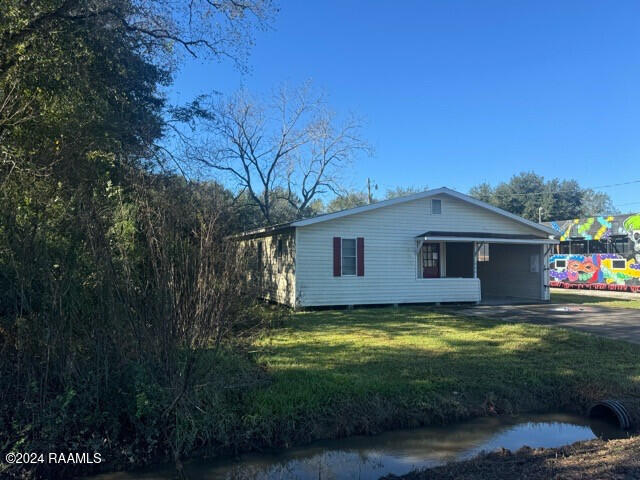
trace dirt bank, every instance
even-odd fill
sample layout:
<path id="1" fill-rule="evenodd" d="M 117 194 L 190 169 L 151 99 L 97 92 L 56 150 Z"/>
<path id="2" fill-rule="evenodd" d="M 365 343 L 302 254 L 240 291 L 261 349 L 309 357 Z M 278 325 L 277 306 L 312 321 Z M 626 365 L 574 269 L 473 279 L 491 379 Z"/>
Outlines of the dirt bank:
<path id="1" fill-rule="evenodd" d="M 412 480 L 453 480 L 478 479 L 509 480 L 519 478 L 530 480 L 547 480 L 554 479 L 573 480 L 590 478 L 607 480 L 618 479 L 640 479 L 640 435 L 629 439 L 605 441 L 597 440 L 582 442 L 556 449 L 532 449 L 525 447 L 514 453 L 506 450 L 489 453 L 468 461 L 448 464 L 444 466 L 426 470 L 413 472 L 402 477 L 391 476 L 383 477 L 387 480 L 395 479 Z"/>

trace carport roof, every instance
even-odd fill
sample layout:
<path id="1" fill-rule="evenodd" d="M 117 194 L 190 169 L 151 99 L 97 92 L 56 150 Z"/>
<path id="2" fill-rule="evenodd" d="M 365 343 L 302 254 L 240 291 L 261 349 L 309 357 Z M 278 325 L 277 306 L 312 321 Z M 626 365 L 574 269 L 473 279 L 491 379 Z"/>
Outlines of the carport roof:
<path id="1" fill-rule="evenodd" d="M 533 235 L 523 234 L 507 234 L 480 232 L 457 232 L 435 231 L 428 231 L 415 237 L 419 239 L 443 241 L 456 241 L 460 242 L 473 241 L 478 241 L 490 243 L 515 243 L 538 244 L 554 244 L 559 243 L 558 240 Z"/>

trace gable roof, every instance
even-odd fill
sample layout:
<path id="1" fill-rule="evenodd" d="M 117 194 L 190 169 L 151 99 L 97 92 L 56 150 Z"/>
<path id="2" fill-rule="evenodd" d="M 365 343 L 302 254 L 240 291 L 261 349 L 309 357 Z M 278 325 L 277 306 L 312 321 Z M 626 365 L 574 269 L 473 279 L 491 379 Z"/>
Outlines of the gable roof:
<path id="1" fill-rule="evenodd" d="M 429 190 L 410 195 L 382 201 L 371 204 L 353 208 L 331 213 L 324 214 L 309 218 L 291 222 L 287 226 L 297 227 L 301 227 L 352 215 L 407 202 L 438 195 L 443 194 L 453 197 L 465 202 L 487 210 L 523 224 L 547 235 L 555 236 L 559 233 L 554 229 L 541 224 L 536 223 L 481 201 L 469 196 L 445 187 Z"/>
<path id="2" fill-rule="evenodd" d="M 442 194 L 450 196 L 518 222 L 541 232 L 548 236 L 557 236 L 559 233 L 555 229 L 542 224 L 536 223 L 509 212 L 456 191 L 445 187 L 429 190 L 410 195 L 377 202 L 372 204 L 352 208 L 330 213 L 322 214 L 313 217 L 255 229 L 239 233 L 230 237 L 237 239 L 263 236 L 267 235 L 295 227 L 302 227 L 318 223 L 332 220 L 385 207 L 408 202 Z"/>

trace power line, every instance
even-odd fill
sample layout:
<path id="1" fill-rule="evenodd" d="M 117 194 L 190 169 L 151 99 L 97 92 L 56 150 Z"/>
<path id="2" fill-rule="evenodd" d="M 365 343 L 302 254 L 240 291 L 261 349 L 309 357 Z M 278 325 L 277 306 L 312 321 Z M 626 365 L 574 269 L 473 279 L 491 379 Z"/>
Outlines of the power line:
<path id="1" fill-rule="evenodd" d="M 638 183 L 640 183 L 640 180 L 634 180 L 632 181 L 631 181 L 620 183 L 613 184 L 607 185 L 596 186 L 592 187 L 587 187 L 590 188 L 594 189 L 599 188 L 604 188 L 620 186 L 633 184 Z"/>

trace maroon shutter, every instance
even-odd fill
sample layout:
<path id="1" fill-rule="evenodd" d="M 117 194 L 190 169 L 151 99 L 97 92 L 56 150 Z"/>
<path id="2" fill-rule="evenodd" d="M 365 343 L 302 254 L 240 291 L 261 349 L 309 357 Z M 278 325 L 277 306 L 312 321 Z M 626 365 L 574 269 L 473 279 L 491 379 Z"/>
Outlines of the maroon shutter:
<path id="1" fill-rule="evenodd" d="M 341 237 L 333 237 L 333 276 L 341 276 Z"/>
<path id="2" fill-rule="evenodd" d="M 358 237 L 357 240 L 357 276 L 364 276 L 364 237 Z"/>

